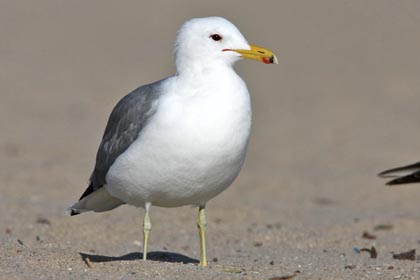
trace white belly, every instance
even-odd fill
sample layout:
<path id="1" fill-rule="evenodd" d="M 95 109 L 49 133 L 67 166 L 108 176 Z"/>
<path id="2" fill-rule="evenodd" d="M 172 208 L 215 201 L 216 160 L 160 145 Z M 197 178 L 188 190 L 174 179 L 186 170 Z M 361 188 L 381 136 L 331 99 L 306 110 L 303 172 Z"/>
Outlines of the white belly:
<path id="1" fill-rule="evenodd" d="M 162 97 L 159 104 L 159 109 L 141 133 L 138 139 L 121 155 L 117 159 L 111 167 L 107 175 L 107 190 L 114 196 L 129 204 L 142 207 L 147 201 L 157 206 L 174 207 L 191 204 L 203 205 L 210 199 L 222 192 L 233 182 L 240 170 L 245 158 L 251 123 L 251 110 L 249 94 L 241 80 L 236 87 L 209 95 L 188 96 L 184 95 L 169 94 Z"/>

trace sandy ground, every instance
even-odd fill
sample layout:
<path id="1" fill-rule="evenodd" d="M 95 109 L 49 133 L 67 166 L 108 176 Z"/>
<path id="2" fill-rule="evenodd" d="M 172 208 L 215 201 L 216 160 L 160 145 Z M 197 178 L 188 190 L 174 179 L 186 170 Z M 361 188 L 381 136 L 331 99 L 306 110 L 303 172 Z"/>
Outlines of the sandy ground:
<path id="1" fill-rule="evenodd" d="M 289 276 L 295 279 L 420 279 L 420 263 L 416 260 L 395 260 L 391 254 L 420 248 L 420 185 L 388 188 L 375 174 L 384 169 L 419 160 L 420 140 L 420 55 L 420 18 L 418 1 L 213 1 L 198 3 L 194 1 L 147 1 L 52 1 L 0 1 L 0 192 L 0 279 L 266 279 Z M 142 236 L 141 227 L 143 211 L 127 206 L 101 214 L 92 213 L 71 217 L 64 215 L 65 208 L 77 199 L 85 189 L 108 114 L 119 98 L 138 86 L 173 74 L 172 48 L 177 28 L 188 18 L 210 15 L 224 16 L 236 24 L 250 42 L 270 48 L 277 53 L 280 64 L 276 66 L 249 61 L 238 62 L 237 69 L 252 91 L 254 110 L 253 132 L 246 163 L 240 176 L 228 190 L 208 204 L 208 256 L 211 262 L 208 268 L 198 268 L 199 246 L 195 218 L 198 210 L 188 207 L 174 209 L 152 208 L 153 229 L 150 241 L 151 261 L 141 261 Z M 356 253 L 355 248 L 372 248 L 376 248 L 378 254 L 375 260 L 366 252 Z M 361 238 L 365 230 L 377 239 Z M 91 268 L 84 262 L 90 258 Z"/>

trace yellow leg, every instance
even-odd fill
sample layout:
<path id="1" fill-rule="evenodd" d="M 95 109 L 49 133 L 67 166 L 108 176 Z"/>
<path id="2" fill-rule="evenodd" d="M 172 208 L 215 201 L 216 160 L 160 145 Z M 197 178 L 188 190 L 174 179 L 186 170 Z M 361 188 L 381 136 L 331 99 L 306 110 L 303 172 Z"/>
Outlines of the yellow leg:
<path id="1" fill-rule="evenodd" d="M 149 212 L 151 204 L 150 203 L 146 203 L 145 206 L 145 213 L 143 225 L 143 232 L 144 236 L 143 241 L 143 260 L 146 260 L 147 258 L 147 251 L 149 234 L 151 229 L 151 225 L 150 216 Z"/>
<path id="2" fill-rule="evenodd" d="M 200 257 L 200 266 L 205 267 L 207 266 L 206 252 L 206 248 L 205 235 L 207 223 L 206 224 L 205 213 L 205 206 L 200 206 L 199 209 L 199 213 L 197 219 L 197 225 L 199 230 L 200 244 L 200 248 L 201 252 Z"/>

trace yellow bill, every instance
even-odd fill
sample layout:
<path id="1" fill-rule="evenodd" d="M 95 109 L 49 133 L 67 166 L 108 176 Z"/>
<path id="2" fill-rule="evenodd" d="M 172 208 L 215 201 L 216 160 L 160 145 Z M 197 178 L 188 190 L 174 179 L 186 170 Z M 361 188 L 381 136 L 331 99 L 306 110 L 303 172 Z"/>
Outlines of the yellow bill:
<path id="1" fill-rule="evenodd" d="M 250 44 L 251 49 L 250 50 L 240 49 L 226 49 L 223 51 L 232 51 L 236 52 L 240 54 L 242 58 L 252 59 L 260 61 L 267 64 L 278 64 L 278 62 L 277 58 L 273 52 L 265 48 L 253 45 Z"/>

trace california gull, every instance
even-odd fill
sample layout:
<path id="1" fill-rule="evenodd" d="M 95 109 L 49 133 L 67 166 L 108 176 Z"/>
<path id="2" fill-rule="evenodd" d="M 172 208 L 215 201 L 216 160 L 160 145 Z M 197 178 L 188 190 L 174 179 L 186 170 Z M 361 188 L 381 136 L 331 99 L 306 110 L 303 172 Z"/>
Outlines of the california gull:
<path id="1" fill-rule="evenodd" d="M 151 206 L 176 207 L 187 205 L 196 205 L 199 209 L 197 224 L 199 231 L 201 255 L 199 264 L 206 267 L 205 232 L 206 228 L 205 207 L 207 202 L 225 190 L 236 178 L 244 162 L 251 126 L 251 103 L 249 93 L 246 85 L 233 69 L 233 64 L 242 58 L 254 59 L 268 64 L 277 62 L 276 56 L 269 50 L 249 44 L 237 28 L 229 21 L 220 17 L 193 18 L 183 24 L 178 33 L 175 46 L 175 60 L 177 72 L 175 75 L 138 88 L 120 100 L 110 115 L 96 158 L 96 164 L 90 178 L 88 186 L 78 202 L 68 208 L 69 214 L 74 215 L 88 211 L 101 212 L 113 209 L 123 204 L 132 205 L 145 208 L 143 228 L 144 235 L 143 252 L 143 259 L 147 260 L 147 249 L 149 233 L 151 229 L 150 212 Z"/>

